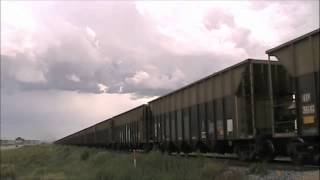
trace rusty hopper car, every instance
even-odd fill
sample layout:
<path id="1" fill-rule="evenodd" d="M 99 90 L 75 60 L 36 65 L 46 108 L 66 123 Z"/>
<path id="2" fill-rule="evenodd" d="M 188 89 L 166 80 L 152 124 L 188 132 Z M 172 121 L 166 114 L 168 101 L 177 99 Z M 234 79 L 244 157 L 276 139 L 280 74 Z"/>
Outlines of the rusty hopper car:
<path id="1" fill-rule="evenodd" d="M 280 153 L 285 154 L 289 154 L 294 160 L 299 161 L 312 158 L 319 163 L 320 156 L 319 154 L 320 140 L 319 136 L 320 126 L 319 120 L 320 109 L 319 102 L 320 98 L 319 94 L 320 84 L 319 86 L 320 77 L 319 73 L 320 61 L 319 52 L 320 30 L 318 29 L 314 31 L 274 48 L 266 51 L 270 59 L 271 56 L 275 56 L 281 64 L 286 69 L 290 76 L 290 80 L 294 86 L 289 90 L 292 98 L 287 99 L 287 101 L 283 101 L 271 91 L 273 106 L 273 134 L 276 139 L 284 139 L 285 143 L 279 143 L 277 147 L 283 146 Z M 292 111 L 291 116 L 282 115 L 280 110 L 283 109 L 283 105 L 292 103 L 293 104 L 289 107 Z M 272 78 L 271 81 L 276 81 L 276 78 Z M 295 124 L 295 126 L 290 126 L 290 124 Z"/>
<path id="2" fill-rule="evenodd" d="M 245 158 L 256 156 L 259 152 L 255 148 L 255 139 L 256 135 L 265 137 L 272 136 L 271 111 L 271 102 L 269 97 L 268 72 L 268 61 L 249 59 L 191 84 L 159 98 L 149 102 L 149 106 L 152 113 L 152 141 L 163 150 L 189 152 L 198 149 L 204 152 L 211 151 L 221 153 L 232 152 L 235 150 Z M 271 62 L 272 76 L 281 75 L 278 81 L 273 81 L 273 91 L 277 94 L 285 94 L 292 86 L 287 83 L 289 78 L 284 68 L 276 62 Z"/>

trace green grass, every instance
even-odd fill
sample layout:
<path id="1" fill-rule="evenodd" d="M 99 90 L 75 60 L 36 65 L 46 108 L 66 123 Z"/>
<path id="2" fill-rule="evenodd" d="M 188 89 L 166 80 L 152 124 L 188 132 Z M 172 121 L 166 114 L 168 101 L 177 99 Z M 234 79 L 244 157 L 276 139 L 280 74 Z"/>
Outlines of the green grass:
<path id="1" fill-rule="evenodd" d="M 220 162 L 204 158 L 189 158 L 170 156 L 157 152 L 153 152 L 146 154 L 137 154 L 137 167 L 133 167 L 133 162 L 132 155 L 127 153 L 113 152 L 100 149 L 80 147 L 63 146 L 55 145 L 39 145 L 1 151 L 1 180 L 17 179 L 26 180 L 63 180 L 67 179 L 74 180 L 189 180 L 236 179 L 241 179 L 242 175 L 236 172 L 228 172 L 226 165 Z"/>

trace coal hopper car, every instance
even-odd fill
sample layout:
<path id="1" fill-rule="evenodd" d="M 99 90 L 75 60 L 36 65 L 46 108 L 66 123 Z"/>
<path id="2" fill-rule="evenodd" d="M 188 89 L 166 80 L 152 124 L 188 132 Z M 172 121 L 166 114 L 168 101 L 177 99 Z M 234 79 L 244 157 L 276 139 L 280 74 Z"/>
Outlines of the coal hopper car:
<path id="1" fill-rule="evenodd" d="M 219 153 L 236 152 L 244 159 L 254 158 L 262 154 L 266 154 L 267 158 L 273 155 L 274 151 L 271 146 L 268 150 L 268 153 L 263 153 L 257 147 L 256 136 L 261 139 L 263 146 L 268 146 L 269 140 L 272 136 L 271 110 L 272 112 L 271 101 L 269 91 L 269 76 L 268 72 L 269 64 L 272 71 L 272 76 L 281 75 L 278 81 L 273 81 L 273 92 L 276 94 L 286 93 L 292 86 L 288 81 L 289 77 L 285 69 L 278 62 L 271 62 L 270 64 L 265 60 L 259 60 L 249 59 L 191 84 L 166 95 L 149 102 L 149 107 L 152 113 L 152 128 L 150 137 L 153 139 L 155 146 L 159 147 L 161 150 L 190 152 L 197 150 L 204 152 L 215 152 Z"/>
<path id="2" fill-rule="evenodd" d="M 320 50 L 319 43 L 320 30 L 318 29 L 309 33 L 267 51 L 269 58 L 276 57 L 279 62 L 286 70 L 289 73 L 290 81 L 293 85 L 288 94 L 291 94 L 292 99 L 287 99 L 287 101 L 283 101 L 283 97 L 278 96 L 271 92 L 272 96 L 273 111 L 272 114 L 273 134 L 274 140 L 279 142 L 276 146 L 278 149 L 280 154 L 286 154 L 291 156 L 293 160 L 300 162 L 306 160 L 313 160 L 319 163 L 320 155 L 319 135 L 320 127 L 319 119 L 320 109 L 319 103 L 320 99 L 319 92 L 320 87 L 319 83 L 320 79 L 319 70 L 320 65 L 319 48 Z M 286 115 L 280 110 L 285 108 L 290 109 L 292 112 L 290 116 Z M 278 80 L 278 77 L 270 79 L 274 82 Z"/>
<path id="3" fill-rule="evenodd" d="M 106 120 L 94 125 L 79 131 L 75 133 L 65 137 L 55 142 L 56 144 L 73 145 L 81 146 L 102 147 L 110 147 L 112 143 L 112 119 L 108 119 Z"/>
<path id="4" fill-rule="evenodd" d="M 113 128 L 113 120 L 112 118 L 101 122 L 93 126 L 95 130 L 94 133 L 94 138 L 93 145 L 97 147 L 102 147 L 109 148 L 112 146 L 113 142 L 112 136 Z"/>
<path id="5" fill-rule="evenodd" d="M 143 148 L 148 149 L 148 145 L 147 122 L 150 112 L 147 105 L 142 105 L 140 106 L 123 113 L 116 116 L 112 118 L 113 120 L 113 142 L 112 147 L 116 149 L 132 149 Z"/>

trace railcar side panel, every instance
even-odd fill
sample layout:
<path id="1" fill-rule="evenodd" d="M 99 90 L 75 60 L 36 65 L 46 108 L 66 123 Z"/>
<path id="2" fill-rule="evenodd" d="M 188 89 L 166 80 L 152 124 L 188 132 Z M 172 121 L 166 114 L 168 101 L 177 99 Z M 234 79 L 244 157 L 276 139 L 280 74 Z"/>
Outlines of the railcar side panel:
<path id="1" fill-rule="evenodd" d="M 319 39 L 320 33 L 319 29 L 318 29 L 295 40 L 291 41 L 273 49 L 267 51 L 268 56 L 276 56 L 279 61 L 286 69 L 289 73 L 294 83 L 294 87 L 295 103 L 298 122 L 298 132 L 303 136 L 319 136 L 319 108 L 319 85 L 319 66 L 320 62 L 319 53 Z"/>

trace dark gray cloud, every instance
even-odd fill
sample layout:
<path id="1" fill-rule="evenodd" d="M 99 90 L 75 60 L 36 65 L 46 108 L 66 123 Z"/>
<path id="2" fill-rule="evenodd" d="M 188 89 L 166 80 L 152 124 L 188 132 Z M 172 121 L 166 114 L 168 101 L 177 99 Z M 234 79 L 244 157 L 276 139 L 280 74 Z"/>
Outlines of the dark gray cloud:
<path id="1" fill-rule="evenodd" d="M 48 43 L 46 50 L 34 53 L 32 57 L 27 54 L 21 54 L 14 56 L 2 56 L 3 68 L 2 72 L 4 84 L 2 88 L 7 92 L 14 90 L 61 90 L 76 91 L 86 93 L 105 93 L 99 85 L 107 86 L 107 93 L 133 93 L 139 96 L 149 96 L 160 95 L 213 72 L 220 68 L 223 62 L 229 62 L 236 58 L 229 56 L 223 57 L 219 55 L 207 53 L 186 55 L 179 55 L 164 48 L 158 43 L 163 40 L 171 41 L 166 37 L 160 34 L 154 29 L 153 24 L 139 14 L 133 3 L 127 3 L 95 2 L 75 8 L 75 3 L 58 3 L 49 10 L 54 12 L 44 12 L 42 10 L 34 12 L 40 17 L 40 21 L 54 36 L 49 39 L 44 36 L 40 39 L 34 38 L 38 41 L 47 41 L 55 39 L 57 43 Z M 16 76 L 17 71 L 28 71 L 42 77 L 40 81 L 32 81 L 24 80 Z M 148 79 L 138 79 L 137 72 L 142 72 L 147 75 Z M 89 28 L 94 34 L 87 32 Z M 34 80 L 35 76 L 29 79 Z M 153 81 L 147 83 L 143 81 Z"/>
<path id="2" fill-rule="evenodd" d="M 59 2 L 45 8 L 34 9 L 34 14 L 40 26 L 40 31 L 30 35 L 36 45 L 32 53 L 21 53 L 15 56 L 1 55 L 3 88 L 4 92 L 35 90 L 65 90 L 86 93 L 133 93 L 139 96 L 150 96 L 164 94 L 171 90 L 182 86 L 203 76 L 208 75 L 226 66 L 250 57 L 261 57 L 269 45 L 254 38 L 252 34 L 254 27 L 250 29 L 240 26 L 236 21 L 233 12 L 217 8 L 211 9 L 204 18 L 203 24 L 210 32 L 229 27 L 229 36 L 224 43 L 233 43 L 235 47 L 245 52 L 247 56 L 235 54 L 228 49 L 218 52 L 178 53 L 165 47 L 161 42 L 173 43 L 175 41 L 160 33 L 151 19 L 140 14 L 133 2 L 83 2 L 80 7 L 76 2 Z M 279 28 L 290 29 L 302 24 L 308 12 L 307 10 L 297 11 L 297 4 L 289 4 L 289 6 L 281 9 L 283 14 L 291 12 L 300 18 L 294 21 L 286 21 L 281 27 L 280 23 L 273 25 Z M 266 3 L 252 3 L 260 9 Z M 18 35 L 16 41 L 25 37 Z M 107 86 L 107 91 L 101 88 Z M 286 36 L 290 36 L 289 32 Z"/>

